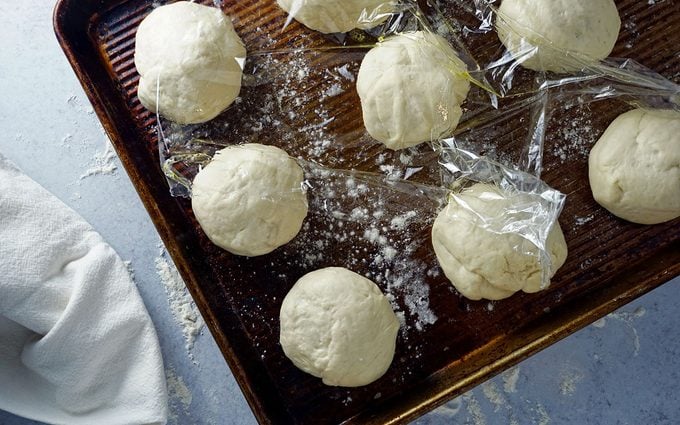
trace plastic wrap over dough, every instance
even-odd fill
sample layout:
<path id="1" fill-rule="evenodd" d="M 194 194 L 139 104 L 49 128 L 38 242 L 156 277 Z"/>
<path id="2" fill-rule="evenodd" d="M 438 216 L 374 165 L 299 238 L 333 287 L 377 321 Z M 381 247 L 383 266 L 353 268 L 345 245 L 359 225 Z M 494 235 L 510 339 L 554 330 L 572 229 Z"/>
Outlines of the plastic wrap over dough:
<path id="1" fill-rule="evenodd" d="M 419 31 L 400 34 L 386 39 L 368 52 L 361 65 L 357 80 L 357 89 L 361 102 L 364 125 L 371 136 L 393 150 L 402 149 L 449 134 L 455 129 L 462 114 L 461 105 L 464 101 L 471 85 L 466 78 L 466 65 L 461 61 L 445 39 L 432 33 Z"/>
<path id="2" fill-rule="evenodd" d="M 135 54 L 135 65 L 140 75 L 138 94 L 140 101 L 146 108 L 180 124 L 202 123 L 215 117 L 234 101 L 240 93 L 242 70 L 236 58 L 245 58 L 246 51 L 229 18 L 220 9 L 183 1 L 174 3 L 156 8 L 141 22 L 136 35 Z"/>
<path id="3" fill-rule="evenodd" d="M 324 33 L 344 33 L 356 28 L 361 29 L 368 29 L 376 26 L 385 21 L 395 9 L 396 1 L 383 0 L 277 0 L 279 6 L 293 18 L 309 28 Z"/>
<path id="4" fill-rule="evenodd" d="M 504 214 L 509 210 L 519 209 L 529 199 L 523 199 L 520 193 L 509 198 L 498 186 L 478 183 L 458 194 L 452 196 L 448 204 L 436 217 L 432 230 L 432 243 L 439 262 L 447 277 L 461 294 L 473 300 L 485 299 L 496 300 L 506 298 L 521 290 L 530 293 L 543 289 L 541 257 L 537 246 L 517 233 L 510 232 L 502 233 L 493 230 L 485 223 L 486 217 L 493 218 Z M 555 222 L 548 234 L 546 242 L 546 249 L 550 259 L 549 274 L 551 278 L 567 257 L 567 246 L 559 224 Z"/>
<path id="5" fill-rule="evenodd" d="M 530 69 L 540 71 L 566 72 L 579 70 L 582 66 L 578 59 L 569 58 L 565 52 L 572 52 L 584 60 L 596 61 L 606 58 L 611 52 L 617 40 L 621 23 L 615 3 L 611 0 L 503 0 L 500 6 L 496 24 L 499 39 L 514 56 L 518 58 L 523 66 Z"/>

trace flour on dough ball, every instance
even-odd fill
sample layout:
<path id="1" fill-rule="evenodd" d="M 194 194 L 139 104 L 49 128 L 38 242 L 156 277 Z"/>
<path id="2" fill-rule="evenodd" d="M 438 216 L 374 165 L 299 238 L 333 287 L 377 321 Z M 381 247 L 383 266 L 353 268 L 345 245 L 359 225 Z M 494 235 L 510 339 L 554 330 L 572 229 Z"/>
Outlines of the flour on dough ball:
<path id="1" fill-rule="evenodd" d="M 656 109 L 635 109 L 622 114 L 611 123 L 592 149 L 589 158 L 589 179 L 593 196 L 598 203 L 615 215 L 628 221 L 641 224 L 655 224 L 672 220 L 680 216 L 680 111 Z"/>
<path id="2" fill-rule="evenodd" d="M 257 144 L 245 144 L 225 148 L 217 152 L 211 162 L 197 174 L 192 185 L 192 209 L 201 227 L 213 243 L 234 254 L 246 256 L 256 256 L 268 253 L 292 240 L 299 232 L 308 210 L 306 195 L 303 189 L 303 171 L 297 163 L 279 148 Z"/>
<path id="3" fill-rule="evenodd" d="M 140 101 L 146 108 L 180 124 L 200 123 L 212 119 L 233 102 L 240 92 L 242 70 L 236 58 L 245 58 L 246 51 L 229 18 L 220 9 L 183 1 L 155 8 L 141 23 L 136 34 L 135 64 L 140 76 L 138 94 Z"/>
<path id="4" fill-rule="evenodd" d="M 357 90 L 361 103 L 364 125 L 371 136 L 393 150 L 401 149 L 450 134 L 456 127 L 462 115 L 461 105 L 466 98 L 470 85 L 464 76 L 467 68 L 443 37 L 424 32 L 410 32 L 390 37 L 370 50 L 362 61 L 357 80 Z"/>
<path id="5" fill-rule="evenodd" d="M 617 40 L 621 23 L 614 0 L 503 0 L 499 8 L 500 17 L 496 20 L 496 27 L 500 41 L 516 57 L 526 54 L 535 46 L 538 50 L 521 63 L 524 67 L 539 71 L 567 72 L 580 70 L 582 66 L 570 59 L 563 51 L 569 51 L 581 56 L 587 61 L 598 61 L 607 57 L 611 52 Z"/>
<path id="6" fill-rule="evenodd" d="M 439 263 L 448 279 L 463 296 L 473 300 L 485 299 L 494 300 L 506 298 L 521 290 L 530 293 L 536 292 L 542 289 L 542 274 L 538 247 L 526 239 L 515 233 L 496 233 L 485 227 L 483 221 L 477 214 L 489 217 L 500 217 L 519 202 L 524 202 L 521 198 L 508 197 L 496 186 L 485 184 L 476 184 L 452 198 L 446 207 L 439 213 L 434 222 L 432 230 L 432 243 Z M 548 234 L 546 245 L 551 264 L 549 272 L 550 278 L 563 265 L 567 255 L 567 246 L 559 224 L 555 223 Z"/>
<path id="7" fill-rule="evenodd" d="M 399 322 L 388 301 L 374 282 L 344 268 L 330 267 L 310 272 L 299 279 L 283 300 L 280 312 L 280 342 L 286 356 L 300 369 L 322 379 L 326 385 L 352 387 L 366 385 L 380 378 L 388 369 L 393 359 Z"/>
<path id="8" fill-rule="evenodd" d="M 356 28 L 367 29 L 374 27 L 385 21 L 395 9 L 396 2 L 392 0 L 277 0 L 280 7 L 291 15 L 290 16 L 309 28 L 324 33 L 344 33 Z"/>

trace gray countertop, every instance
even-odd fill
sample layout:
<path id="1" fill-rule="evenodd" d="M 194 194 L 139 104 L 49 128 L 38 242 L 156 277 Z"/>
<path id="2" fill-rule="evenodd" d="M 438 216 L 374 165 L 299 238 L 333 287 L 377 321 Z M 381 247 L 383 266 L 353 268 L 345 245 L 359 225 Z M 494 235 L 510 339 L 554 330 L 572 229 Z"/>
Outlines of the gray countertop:
<path id="1" fill-rule="evenodd" d="M 134 278 L 157 329 L 163 353 L 170 394 L 170 424 L 255 424 L 253 416 L 208 330 L 177 314 L 183 309 L 195 309 L 184 292 L 154 227 L 113 151 L 90 105 L 54 37 L 51 20 L 53 0 L 21 1 L 0 0 L 0 95 L 0 151 L 30 176 L 83 216 L 117 251 L 130 265 Z M 680 420 L 680 404 L 677 400 L 680 376 L 680 278 L 676 279 L 523 362 L 510 370 L 417 420 L 417 424 L 652 424 L 677 424 Z M 15 425 L 36 423 L 0 411 L 0 424 Z"/>

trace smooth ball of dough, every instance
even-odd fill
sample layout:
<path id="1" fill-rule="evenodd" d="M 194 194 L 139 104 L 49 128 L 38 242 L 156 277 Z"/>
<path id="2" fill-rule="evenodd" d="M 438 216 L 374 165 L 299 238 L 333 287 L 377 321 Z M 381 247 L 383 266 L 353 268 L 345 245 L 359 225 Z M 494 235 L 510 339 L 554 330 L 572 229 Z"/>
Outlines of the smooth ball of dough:
<path id="1" fill-rule="evenodd" d="M 507 19 L 497 18 L 496 25 L 499 39 L 516 58 L 534 46 L 538 49 L 533 55 L 522 62 L 523 67 L 538 71 L 568 72 L 579 70 L 581 66 L 568 60 L 563 51 L 574 52 L 587 60 L 596 61 L 606 58 L 611 52 L 617 40 L 621 23 L 614 0 L 503 0 L 499 9 L 500 14 Z"/>
<path id="2" fill-rule="evenodd" d="M 395 150 L 412 146 L 450 134 L 456 127 L 462 115 L 461 105 L 466 98 L 470 85 L 466 77 L 466 66 L 458 57 L 446 40 L 437 35 L 424 32 L 411 32 L 390 37 L 370 50 L 362 61 L 357 80 L 357 91 L 360 97 L 364 124 L 369 134 L 389 148 Z"/>
<path id="3" fill-rule="evenodd" d="M 280 7 L 287 12 L 295 19 L 309 28 L 324 33 L 344 33 L 356 28 L 367 29 L 374 27 L 385 21 L 395 9 L 396 2 L 392 0 L 277 0 Z"/>
<path id="4" fill-rule="evenodd" d="M 236 255 L 251 256 L 263 255 L 292 240 L 298 234 L 308 210 L 306 195 L 303 189 L 303 171 L 297 163 L 279 148 L 257 144 L 245 144 L 225 148 L 217 152 L 211 162 L 195 176 L 192 186 L 192 209 L 201 227 L 213 243 Z"/>
<path id="5" fill-rule="evenodd" d="M 432 244 L 440 265 L 448 279 L 463 296 L 473 300 L 485 299 L 494 300 L 506 298 L 521 290 L 530 293 L 541 291 L 542 275 L 538 247 L 526 239 L 514 233 L 495 233 L 485 227 L 482 219 L 463 205 L 466 205 L 485 217 L 497 217 L 502 215 L 518 201 L 506 197 L 498 187 L 486 184 L 476 184 L 451 199 L 447 206 L 439 213 L 434 222 L 432 230 Z M 546 246 L 551 261 L 550 278 L 563 265 L 567 255 L 567 246 L 559 224 L 555 223 L 548 235 Z"/>
<path id="6" fill-rule="evenodd" d="M 393 359 L 399 322 L 387 299 L 373 282 L 345 268 L 331 267 L 311 272 L 299 279 L 284 299 L 280 311 L 280 342 L 286 356 L 300 369 L 323 380 L 326 385 L 352 387 L 366 385 L 380 378 L 388 369 Z"/>
<path id="7" fill-rule="evenodd" d="M 136 34 L 135 64 L 140 77 L 138 91 L 139 100 L 146 108 L 180 124 L 199 123 L 212 119 L 232 103 L 239 93 L 241 84 L 242 70 L 236 58 L 245 58 L 246 51 L 229 18 L 220 9 L 183 1 L 155 8 L 141 23 Z"/>
<path id="8" fill-rule="evenodd" d="M 635 109 L 621 115 L 612 122 L 590 152 L 589 161 L 589 179 L 593 196 L 598 203 L 615 215 L 629 221 L 642 224 L 655 224 L 671 220 L 680 216 L 680 111 L 670 110 Z"/>

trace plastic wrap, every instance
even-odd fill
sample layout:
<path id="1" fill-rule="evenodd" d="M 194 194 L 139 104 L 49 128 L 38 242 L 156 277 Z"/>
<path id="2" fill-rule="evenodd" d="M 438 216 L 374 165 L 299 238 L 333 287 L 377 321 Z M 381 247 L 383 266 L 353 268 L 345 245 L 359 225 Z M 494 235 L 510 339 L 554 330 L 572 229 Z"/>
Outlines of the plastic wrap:
<path id="1" fill-rule="evenodd" d="M 363 10 L 359 22 L 379 22 L 374 28 L 354 29 L 346 33 L 323 34 L 303 27 L 281 9 L 274 25 L 258 27 L 244 39 L 248 51 L 240 96 L 227 110 L 208 123 L 182 126 L 160 118 L 158 126 L 160 158 L 173 196 L 191 196 L 191 179 L 219 148 L 236 144 L 257 143 L 277 145 L 300 163 L 307 177 L 310 214 L 324 214 L 322 222 L 341 221 L 345 227 L 355 229 L 339 239 L 331 237 L 341 250 L 352 251 L 351 237 L 383 241 L 365 228 L 388 229 L 404 235 L 402 228 L 391 228 L 389 223 L 370 224 L 362 209 L 379 202 L 391 211 L 386 217 L 415 217 L 419 227 L 415 234 L 403 238 L 412 241 L 412 248 L 392 247 L 401 257 L 423 262 L 416 268 L 424 274 L 436 266 L 426 231 L 436 213 L 446 203 L 447 195 L 476 182 L 492 183 L 523 202 L 500 216 L 490 217 L 475 211 L 487 230 L 500 234 L 513 233 L 539 248 L 542 288 L 549 282 L 550 256 L 546 250 L 547 233 L 558 219 L 565 197 L 540 180 L 545 155 L 560 155 L 560 124 L 550 120 L 555 109 L 583 108 L 593 101 L 614 99 L 632 105 L 678 107 L 678 86 L 630 60 L 609 59 L 595 63 L 564 51 L 565 60 L 581 70 L 566 74 L 532 71 L 519 66 L 531 53 L 531 48 L 523 55 L 507 53 L 495 32 L 495 21 L 505 18 L 498 13 L 497 2 L 482 0 L 455 0 L 447 3 L 401 1 L 390 11 Z M 453 133 L 432 135 L 431 140 L 396 152 L 387 148 L 367 134 L 362 119 L 359 97 L 355 88 L 361 62 L 367 51 L 391 36 L 420 30 L 445 38 L 467 69 L 445 63 L 452 74 L 467 80 L 471 88 L 462 105 L 463 115 Z M 350 269 L 353 261 L 369 265 L 374 280 L 387 279 L 390 273 L 406 273 L 406 269 L 380 269 L 385 254 L 378 252 L 351 253 L 346 264 Z M 314 244 L 329 236 L 304 227 L 300 237 L 291 241 L 289 250 L 299 246 L 299 240 Z M 330 196 L 334 185 L 320 175 L 337 182 L 358 181 L 363 189 L 357 192 L 345 185 L 345 196 Z M 323 264 L 311 253 L 306 268 Z M 317 245 L 328 248 L 324 241 Z"/>
<path id="2" fill-rule="evenodd" d="M 509 168 L 489 159 L 461 149 L 453 148 L 442 149 L 440 164 L 446 171 L 443 184 L 453 190 L 450 195 L 460 208 L 467 212 L 466 216 L 478 227 L 489 233 L 500 235 L 516 235 L 532 244 L 517 244 L 511 248 L 523 256 L 535 257 L 541 270 L 540 289 L 546 288 L 554 271 L 551 256 L 547 244 L 549 233 L 556 224 L 565 201 L 565 195 L 554 189 L 532 174 Z M 500 213 L 498 208 L 487 209 L 489 202 L 498 204 L 498 200 L 482 200 L 477 203 L 468 202 L 459 195 L 475 183 L 481 183 L 497 188 L 502 198 Z M 511 271 L 514 266 L 507 266 Z"/>

